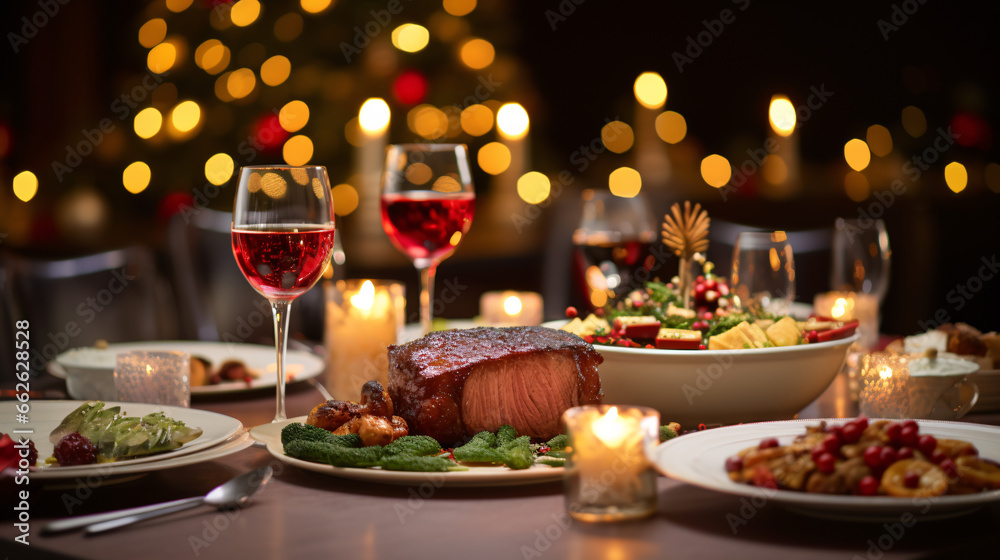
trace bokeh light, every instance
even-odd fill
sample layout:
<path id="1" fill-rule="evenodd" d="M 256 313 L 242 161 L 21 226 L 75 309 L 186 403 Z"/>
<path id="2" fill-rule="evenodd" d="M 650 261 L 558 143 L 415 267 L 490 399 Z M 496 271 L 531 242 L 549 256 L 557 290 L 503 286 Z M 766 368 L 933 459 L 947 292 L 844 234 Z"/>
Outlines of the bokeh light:
<path id="1" fill-rule="evenodd" d="M 851 139 L 844 145 L 844 156 L 847 163 L 854 171 L 863 171 L 870 163 L 871 155 L 868 145 L 862 139 Z"/>
<path id="2" fill-rule="evenodd" d="M 481 69 L 490 65 L 493 61 L 495 57 L 495 49 L 491 43 L 481 38 L 471 38 L 460 45 L 459 56 L 462 62 L 471 69 Z"/>
<path id="3" fill-rule="evenodd" d="M 966 168 L 963 164 L 956 162 L 952 162 L 945 166 L 944 173 L 944 178 L 949 189 L 955 193 L 960 193 L 965 189 L 968 183 L 968 173 Z"/>
<path id="4" fill-rule="evenodd" d="M 296 132 L 305 126 L 308 122 L 310 114 L 308 106 L 302 100 L 293 100 L 284 105 L 280 110 L 278 115 L 280 127 L 289 132 Z"/>
<path id="5" fill-rule="evenodd" d="M 230 17 L 234 25 L 241 27 L 245 27 L 250 25 L 256 21 L 261 11 L 261 3 L 257 0 L 240 0 L 231 6 Z"/>
<path id="6" fill-rule="evenodd" d="M 389 107 L 383 98 L 369 98 L 361 106 L 358 117 L 359 124 L 364 131 L 373 134 L 377 134 L 382 132 L 388 127 L 391 117 L 391 112 Z"/>
<path id="7" fill-rule="evenodd" d="M 346 183 L 337 185 L 332 188 L 331 193 L 335 214 L 341 216 L 345 216 L 353 212 L 357 207 L 359 203 L 359 196 L 357 190 L 351 185 Z"/>
<path id="8" fill-rule="evenodd" d="M 289 165 L 307 165 L 312 158 L 314 149 L 312 140 L 308 137 L 304 135 L 296 135 L 288 139 L 283 146 L 283 159 Z"/>
<path id="9" fill-rule="evenodd" d="M 542 173 L 535 171 L 531 171 L 521 176 L 517 182 L 517 192 L 521 199 L 530 204 L 538 204 L 544 201 L 549 196 L 551 188 L 550 180 Z"/>
<path id="10" fill-rule="evenodd" d="M 460 123 L 463 130 L 471 136 L 481 136 L 487 133 L 492 129 L 494 121 L 494 115 L 491 109 L 484 105 L 480 104 L 474 104 L 465 108 L 462 112 L 460 118 Z"/>
<path id="11" fill-rule="evenodd" d="M 661 76 L 655 72 L 644 72 L 634 81 L 634 95 L 641 105 L 649 109 L 657 109 L 663 106 L 666 100 L 668 92 L 665 82 Z"/>
<path id="12" fill-rule="evenodd" d="M 866 137 L 867 143 L 872 153 L 879 157 L 885 157 L 891 153 L 893 146 L 892 136 L 889 130 L 884 126 L 876 124 L 868 127 Z"/>
<path id="13" fill-rule="evenodd" d="M 194 101 L 189 100 L 179 103 L 172 111 L 170 117 L 171 123 L 176 130 L 183 133 L 193 130 L 199 123 L 201 119 L 201 107 Z"/>
<path id="14" fill-rule="evenodd" d="M 303 11 L 313 14 L 317 14 L 325 10 L 330 7 L 332 0 L 301 0 L 300 3 Z"/>
<path id="15" fill-rule="evenodd" d="M 421 50 L 426 47 L 429 41 L 429 33 L 426 27 L 412 23 L 405 23 L 395 28 L 391 33 L 391 42 L 396 48 L 405 52 L 413 53 Z"/>
<path id="16" fill-rule="evenodd" d="M 423 105 L 417 107 L 412 111 L 414 114 L 411 128 L 414 132 L 427 139 L 436 139 L 441 137 L 447 132 L 448 126 L 448 119 L 446 114 L 436 107 L 429 105 Z"/>
<path id="17" fill-rule="evenodd" d="M 611 172 L 609 176 L 609 188 L 612 194 L 624 198 L 632 198 L 639 194 L 642 183 L 641 176 L 637 170 L 629 167 L 621 167 Z"/>
<path id="18" fill-rule="evenodd" d="M 844 180 L 845 192 L 850 199 L 855 202 L 861 202 L 868 198 L 871 192 L 870 185 L 868 178 L 861 172 L 852 170 L 846 174 Z"/>
<path id="19" fill-rule="evenodd" d="M 274 25 L 274 32 L 275 36 L 279 41 L 286 42 L 290 42 L 298 38 L 302 31 L 304 23 L 302 16 L 296 12 L 292 11 L 278 18 Z"/>
<path id="20" fill-rule="evenodd" d="M 789 98 L 783 95 L 774 95 L 769 105 L 769 121 L 774 132 L 781 136 L 788 136 L 792 134 L 796 126 L 796 111 Z"/>
<path id="21" fill-rule="evenodd" d="M 19 173 L 13 178 L 13 191 L 15 196 L 23 202 L 28 202 L 34 197 L 38 190 L 38 180 L 36 175 L 32 172 L 27 170 Z"/>
<path id="22" fill-rule="evenodd" d="M 490 142 L 480 148 L 477 155 L 477 160 L 480 168 L 485 172 L 492 175 L 499 175 L 509 168 L 511 161 L 511 154 L 509 149 L 503 144 L 499 142 Z"/>
<path id="23" fill-rule="evenodd" d="M 168 71 L 173 67 L 177 60 L 178 55 L 176 46 L 172 43 L 168 42 L 162 42 L 153 47 L 149 52 L 147 56 L 147 66 L 151 72 L 161 74 Z"/>
<path id="24" fill-rule="evenodd" d="M 240 68 L 230 73 L 226 82 L 226 87 L 229 95 L 236 99 L 240 99 L 249 95 L 254 89 L 256 85 L 256 78 L 252 70 L 245 68 Z"/>
<path id="25" fill-rule="evenodd" d="M 712 187 L 720 188 L 726 185 L 730 180 L 732 173 L 731 166 L 728 160 L 723 156 L 716 154 L 711 154 L 703 159 L 701 163 L 700 169 L 703 180 Z"/>
<path id="26" fill-rule="evenodd" d="M 217 153 L 209 158 L 205 164 L 204 171 L 206 179 L 211 183 L 217 185 L 223 185 L 231 179 L 235 169 L 235 163 L 232 157 L 225 153 Z"/>
<path id="27" fill-rule="evenodd" d="M 161 18 L 155 18 L 148 21 L 140 27 L 138 34 L 138 40 L 141 45 L 146 48 L 151 48 L 158 44 L 165 38 L 167 31 L 167 23 Z"/>
<path id="28" fill-rule="evenodd" d="M 995 193 L 1000 193 L 1000 164 L 992 162 L 985 166 L 984 174 L 985 176 L 985 183 L 990 190 Z"/>
<path id="29" fill-rule="evenodd" d="M 658 136 L 664 141 L 671 144 L 676 144 L 685 138 L 687 130 L 687 126 L 685 118 L 677 112 L 671 111 L 666 111 L 657 116 L 655 123 L 655 129 Z"/>
<path id="30" fill-rule="evenodd" d="M 151 179 L 151 171 L 149 165 L 141 161 L 136 161 L 127 166 L 124 170 L 122 177 L 123 185 L 127 191 L 134 194 L 138 194 L 147 188 Z"/>
<path id="31" fill-rule="evenodd" d="M 926 132 L 927 124 L 926 118 L 923 111 L 917 107 L 911 105 L 903 109 L 902 114 L 902 123 L 905 131 L 914 138 L 922 136 Z"/>
<path id="32" fill-rule="evenodd" d="M 634 133 L 631 127 L 627 124 L 621 121 L 612 121 L 605 124 L 601 130 L 601 138 L 603 143 L 607 149 L 615 153 L 623 153 L 629 150 L 633 146 L 634 140 Z"/>
<path id="33" fill-rule="evenodd" d="M 171 11 L 177 13 L 181 12 L 188 8 L 193 2 L 193 0 L 166 0 L 166 7 Z"/>
<path id="34" fill-rule="evenodd" d="M 158 133 L 161 129 L 163 118 L 161 112 L 155 108 L 151 107 L 147 107 L 136 114 L 133 124 L 136 135 L 144 139 L 149 139 Z"/>
<path id="35" fill-rule="evenodd" d="M 266 85 L 273 86 L 281 85 L 289 76 L 291 71 L 291 64 L 287 57 L 280 55 L 276 55 L 266 60 L 261 66 L 260 75 L 262 80 Z"/>
<path id="36" fill-rule="evenodd" d="M 530 119 L 524 107 L 517 103 L 506 103 L 500 107 L 496 116 L 497 126 L 502 135 L 510 139 L 518 139 L 524 136 L 528 132 Z"/>
<path id="37" fill-rule="evenodd" d="M 443 0 L 443 7 L 446 12 L 454 16 L 463 16 L 472 12 L 477 7 L 477 0 Z"/>

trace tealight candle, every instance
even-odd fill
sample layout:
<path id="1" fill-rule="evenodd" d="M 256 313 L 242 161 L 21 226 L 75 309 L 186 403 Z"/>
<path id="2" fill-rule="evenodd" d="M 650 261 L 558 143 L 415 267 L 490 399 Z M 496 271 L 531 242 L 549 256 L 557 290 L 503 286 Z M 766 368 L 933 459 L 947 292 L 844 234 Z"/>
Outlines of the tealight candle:
<path id="1" fill-rule="evenodd" d="M 814 313 L 818 316 L 843 321 L 859 320 L 858 330 L 861 335 L 857 345 L 866 350 L 876 348 L 878 341 L 879 317 L 878 299 L 875 295 L 863 293 L 835 291 L 817 294 L 814 299 Z"/>
<path id="2" fill-rule="evenodd" d="M 501 291 L 503 292 L 485 292 L 480 299 L 480 313 L 482 321 L 488 325 L 499 326 L 529 326 L 541 324 L 543 304 L 540 294 L 532 292 Z"/>
<path id="3" fill-rule="evenodd" d="M 327 289 L 325 344 L 329 357 L 326 386 L 334 399 L 358 401 L 363 383 L 374 379 L 387 386 L 387 346 L 397 342 L 397 335 L 403 324 L 405 301 L 402 284 L 377 280 L 342 280 Z"/>
<path id="4" fill-rule="evenodd" d="M 909 373 L 907 357 L 889 352 L 877 352 L 865 355 L 862 359 L 860 375 L 859 407 L 861 414 L 875 418 L 903 418 L 907 416 L 909 408 Z"/>
<path id="5" fill-rule="evenodd" d="M 570 408 L 563 416 L 569 438 L 565 483 L 567 509 L 570 515 L 582 521 L 613 521 L 643 517 L 653 514 L 656 508 L 656 475 L 648 458 L 658 441 L 659 412 L 648 407 L 597 405 Z"/>
<path id="6" fill-rule="evenodd" d="M 118 401 L 135 402 L 184 407 L 190 407 L 190 354 L 177 351 L 129 351 L 116 355 L 116 366 L 113 374 Z"/>

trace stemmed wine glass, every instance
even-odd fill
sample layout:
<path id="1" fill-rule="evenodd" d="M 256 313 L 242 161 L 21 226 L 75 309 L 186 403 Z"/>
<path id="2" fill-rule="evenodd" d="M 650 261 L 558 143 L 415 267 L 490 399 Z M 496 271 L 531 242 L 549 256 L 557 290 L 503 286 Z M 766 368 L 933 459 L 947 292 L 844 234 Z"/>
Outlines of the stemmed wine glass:
<path id="1" fill-rule="evenodd" d="M 772 232 L 740 232 L 734 250 L 732 269 L 731 290 L 737 299 L 736 303 L 741 308 L 755 312 L 763 311 L 777 315 L 787 315 L 795 298 L 795 276 L 793 251 L 784 231 L 776 231 Z"/>
<path id="2" fill-rule="evenodd" d="M 475 199 L 467 147 L 463 144 L 400 144 L 388 146 L 381 186 L 381 211 L 383 228 L 394 246 L 410 258 L 420 274 L 421 284 L 420 302 L 422 331 L 425 335 L 431 331 L 433 286 L 437 265 L 452 253 L 469 230 L 475 209 Z"/>
<path id="3" fill-rule="evenodd" d="M 888 289 L 891 260 L 891 251 L 885 225 L 882 220 L 862 220 L 838 218 L 835 223 L 832 251 L 831 287 L 836 290 L 844 290 L 870 294 L 876 297 L 878 302 L 882 302 Z"/>
<path id="4" fill-rule="evenodd" d="M 274 422 L 285 420 L 285 385 L 284 360 L 287 344 L 287 332 L 291 301 L 315 285 L 329 263 L 334 242 L 334 218 L 330 186 L 325 166 L 248 166 L 242 168 L 234 205 L 231 230 L 234 256 L 242 272 L 255 290 L 270 301 L 274 318 L 277 358 L 276 413 Z"/>

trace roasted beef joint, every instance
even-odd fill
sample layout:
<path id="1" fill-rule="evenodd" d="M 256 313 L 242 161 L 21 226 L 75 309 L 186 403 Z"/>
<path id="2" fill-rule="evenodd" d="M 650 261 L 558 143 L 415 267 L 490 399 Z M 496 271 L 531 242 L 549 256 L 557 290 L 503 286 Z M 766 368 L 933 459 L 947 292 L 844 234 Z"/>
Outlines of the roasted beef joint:
<path id="1" fill-rule="evenodd" d="M 398 414 L 409 424 L 411 434 L 430 435 L 445 445 L 452 445 L 482 430 L 494 431 L 504 424 L 510 424 L 521 434 L 548 439 L 562 432 L 560 419 L 563 412 L 572 406 L 600 403 L 602 396 L 597 366 L 604 360 L 594 348 L 575 335 L 562 331 L 539 327 L 479 328 L 433 332 L 415 341 L 389 347 L 389 393 Z"/>

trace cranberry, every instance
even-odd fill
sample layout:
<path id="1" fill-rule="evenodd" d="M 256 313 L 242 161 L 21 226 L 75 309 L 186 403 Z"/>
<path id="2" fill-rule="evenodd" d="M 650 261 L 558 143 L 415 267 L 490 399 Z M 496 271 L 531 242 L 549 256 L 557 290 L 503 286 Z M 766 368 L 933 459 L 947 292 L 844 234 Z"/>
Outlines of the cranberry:
<path id="1" fill-rule="evenodd" d="M 571 319 L 577 317 L 578 315 L 578 311 L 575 307 L 571 306 L 566 309 L 565 313 L 566 317 Z"/>
<path id="2" fill-rule="evenodd" d="M 834 435 L 843 443 L 844 439 L 843 434 L 843 427 L 839 426 L 831 426 L 827 433 Z"/>
<path id="3" fill-rule="evenodd" d="M 716 280 L 714 278 L 710 278 L 705 281 L 705 288 L 711 290 L 716 288 L 717 284 Z"/>
<path id="4" fill-rule="evenodd" d="M 930 454 L 929 458 L 932 463 L 940 465 L 943 461 L 947 459 L 947 456 L 940 450 L 936 449 Z"/>
<path id="5" fill-rule="evenodd" d="M 817 331 L 813 330 L 807 334 L 807 339 L 810 343 L 814 343 L 818 342 L 818 335 Z"/>
<path id="6" fill-rule="evenodd" d="M 920 483 L 920 476 L 917 472 L 909 471 L 904 474 L 903 480 L 903 485 L 908 488 L 917 488 Z"/>
<path id="7" fill-rule="evenodd" d="M 854 421 L 855 424 L 859 426 L 863 432 L 869 426 L 869 420 L 866 416 L 862 415 L 857 417 Z"/>
<path id="8" fill-rule="evenodd" d="M 842 431 L 844 442 L 850 444 L 857 443 L 860 439 L 865 429 L 858 424 L 852 422 L 845 425 Z"/>
<path id="9" fill-rule="evenodd" d="M 841 446 L 841 441 L 839 437 L 835 434 L 831 433 L 831 434 L 826 435 L 821 444 L 824 449 L 829 453 L 834 454 L 838 453 Z"/>
<path id="10" fill-rule="evenodd" d="M 937 443 L 935 437 L 928 434 L 920 436 L 918 440 L 918 449 L 925 455 L 929 457 L 932 455 L 936 448 Z"/>
<path id="11" fill-rule="evenodd" d="M 897 460 L 913 459 L 914 455 L 914 448 L 904 446 L 898 450 L 897 455 Z"/>
<path id="12" fill-rule="evenodd" d="M 885 446 L 881 448 L 880 459 L 880 464 L 882 468 L 887 468 L 894 463 L 898 459 L 896 450 L 891 447 Z"/>
<path id="13" fill-rule="evenodd" d="M 901 429 L 900 436 L 900 442 L 904 445 L 913 447 L 917 446 L 919 438 L 919 432 L 917 426 L 904 425 Z"/>
<path id="14" fill-rule="evenodd" d="M 704 344 L 700 344 L 699 346 L 699 350 L 706 350 L 707 348 Z"/>
<path id="15" fill-rule="evenodd" d="M 705 290 L 705 286 L 701 284 L 697 284 L 696 286 L 695 284 L 694 291 L 695 295 L 699 296 L 704 294 Z"/>
<path id="16" fill-rule="evenodd" d="M 29 466 L 35 466 L 37 462 L 38 456 L 38 452 L 33 441 L 28 439 L 28 454 L 27 458 Z"/>
<path id="17" fill-rule="evenodd" d="M 752 481 L 754 486 L 777 489 L 777 482 L 772 472 L 765 467 L 761 466 L 755 470 Z"/>
<path id="18" fill-rule="evenodd" d="M 74 465 L 82 465 L 95 463 L 97 450 L 93 443 L 87 438 L 76 432 L 74 432 L 62 438 L 56 446 L 53 454 L 58 463 L 63 466 Z"/>
<path id="19" fill-rule="evenodd" d="M 909 419 L 911 420 L 906 420 L 902 422 L 902 427 L 904 428 L 911 427 L 915 430 L 919 430 L 919 426 L 915 420 Z"/>
<path id="20" fill-rule="evenodd" d="M 702 283 L 705 281 L 705 277 L 703 275 L 699 275 L 696 279 L 696 283 Z"/>
<path id="21" fill-rule="evenodd" d="M 758 448 L 762 450 L 771 448 L 778 447 L 779 444 L 777 439 L 772 437 L 773 438 L 766 438 L 760 441 Z"/>
<path id="22" fill-rule="evenodd" d="M 858 486 L 858 490 L 861 495 L 868 496 L 872 496 L 877 494 L 879 486 L 879 481 L 874 477 L 870 475 L 867 475 L 860 480 Z"/>
<path id="23" fill-rule="evenodd" d="M 820 455 L 828 452 L 822 445 L 817 445 L 810 450 L 810 454 L 812 461 L 816 462 Z"/>
<path id="24" fill-rule="evenodd" d="M 713 316 L 711 312 L 705 312 L 703 315 L 704 320 L 707 321 L 711 320 Z"/>
<path id="25" fill-rule="evenodd" d="M 865 463 L 870 469 L 878 469 L 881 465 L 881 457 L 882 447 L 873 445 L 866 448 L 863 455 Z"/>
<path id="26" fill-rule="evenodd" d="M 726 459 L 725 466 L 727 472 L 737 472 L 743 470 L 743 459 L 738 456 L 732 456 Z"/>
<path id="27" fill-rule="evenodd" d="M 644 348 L 649 349 L 655 349 L 655 346 L 651 344 L 646 344 Z"/>
<path id="28" fill-rule="evenodd" d="M 889 443 L 893 445 L 897 445 L 901 444 L 900 435 L 902 427 L 899 423 L 891 423 L 886 426 L 885 432 L 889 440 Z"/>
<path id="29" fill-rule="evenodd" d="M 835 456 L 830 453 L 826 452 L 819 455 L 815 462 L 817 467 L 820 472 L 828 474 L 833 472 L 835 468 Z"/>
<path id="30" fill-rule="evenodd" d="M 955 463 L 951 459 L 947 459 L 942 460 L 938 466 L 942 469 L 949 478 L 950 479 L 956 479 L 958 476 L 957 467 Z"/>

